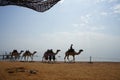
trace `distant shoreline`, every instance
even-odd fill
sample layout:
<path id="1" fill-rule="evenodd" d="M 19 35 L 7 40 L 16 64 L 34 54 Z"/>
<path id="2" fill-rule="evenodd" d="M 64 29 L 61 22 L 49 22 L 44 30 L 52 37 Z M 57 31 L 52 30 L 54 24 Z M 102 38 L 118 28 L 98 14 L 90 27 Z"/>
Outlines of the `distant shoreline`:
<path id="1" fill-rule="evenodd" d="M 86 61 L 82 61 L 70 62 L 58 61 L 54 62 L 50 61 L 52 62 L 48 62 L 36 61 L 14 61 L 4 60 L 0 60 L 0 62 L 28 62 L 33 63 L 31 62 L 35 63 L 33 62 L 46 63 L 67 63 L 65 64 L 70 63 L 120 63 L 120 62 L 108 61 L 96 61 L 90 62 Z"/>

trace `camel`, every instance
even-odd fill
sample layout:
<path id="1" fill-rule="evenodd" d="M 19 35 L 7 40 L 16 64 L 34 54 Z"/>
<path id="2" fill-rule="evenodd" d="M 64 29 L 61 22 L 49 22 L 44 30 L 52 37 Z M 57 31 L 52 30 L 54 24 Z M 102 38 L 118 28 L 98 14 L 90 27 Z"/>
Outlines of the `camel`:
<path id="1" fill-rule="evenodd" d="M 19 54 L 17 50 L 13 50 L 10 54 L 12 55 L 10 56 L 16 60 L 18 59 L 19 61 L 20 55 L 23 54 L 21 53 L 25 51 L 21 50 Z"/>
<path id="2" fill-rule="evenodd" d="M 51 48 L 51 50 L 47 50 L 44 54 L 42 58 L 42 61 L 46 60 L 44 61 L 47 62 L 48 62 L 52 60 L 53 58 L 54 63 L 56 58 L 54 57 L 57 55 L 60 50 L 58 50 L 54 53 L 52 50 Z"/>
<path id="3" fill-rule="evenodd" d="M 28 61 L 29 57 L 31 58 L 31 61 L 33 61 L 33 58 L 34 54 L 38 53 L 35 51 L 32 53 L 28 50 L 27 50 L 23 53 L 22 58 L 24 57 L 24 60 L 27 61 Z"/>
<path id="4" fill-rule="evenodd" d="M 42 63 L 45 59 L 45 62 L 48 62 L 49 55 L 49 51 L 51 50 L 47 50 L 44 54 L 42 58 Z"/>
<path id="5" fill-rule="evenodd" d="M 56 59 L 55 55 L 56 56 L 60 50 L 57 50 L 54 54 L 53 50 L 52 52 L 49 56 L 49 60 L 50 62 L 53 58 L 54 63 Z"/>
<path id="6" fill-rule="evenodd" d="M 66 61 L 66 56 L 68 61 L 69 61 L 69 57 L 70 55 L 73 56 L 73 62 L 75 62 L 75 55 L 79 55 L 82 51 L 83 53 L 83 49 L 79 50 L 79 52 L 77 52 L 72 48 L 73 44 L 72 43 L 70 49 L 67 50 L 69 51 L 66 51 L 64 59 L 65 63 Z"/>

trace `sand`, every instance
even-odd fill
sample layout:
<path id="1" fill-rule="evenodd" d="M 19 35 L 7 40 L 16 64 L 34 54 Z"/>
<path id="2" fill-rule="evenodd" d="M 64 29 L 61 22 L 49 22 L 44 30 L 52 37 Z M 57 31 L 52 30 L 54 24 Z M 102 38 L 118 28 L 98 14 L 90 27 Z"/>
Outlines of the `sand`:
<path id="1" fill-rule="evenodd" d="M 58 62 L 53 64 L 49 63 L 33 62 L 20 62 L 0 61 L 0 80 L 120 80 L 120 63 L 118 62 L 96 62 L 91 64 L 86 62 L 69 63 Z"/>

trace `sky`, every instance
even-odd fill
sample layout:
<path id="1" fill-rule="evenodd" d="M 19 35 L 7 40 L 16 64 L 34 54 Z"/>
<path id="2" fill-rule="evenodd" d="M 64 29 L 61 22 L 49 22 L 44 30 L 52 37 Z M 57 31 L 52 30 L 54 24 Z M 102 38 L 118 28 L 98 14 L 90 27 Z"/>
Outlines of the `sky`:
<path id="1" fill-rule="evenodd" d="M 5 51 L 9 53 L 10 52 L 14 49 L 17 49 L 20 53 L 20 50 L 29 50 L 32 52 L 37 50 L 37 54 L 39 61 L 47 49 L 53 49 L 54 53 L 57 49 L 61 49 L 61 52 L 56 56 L 61 56 L 59 60 L 63 60 L 65 53 L 70 47 L 71 44 L 73 44 L 73 47 L 77 53 L 79 49 L 83 49 L 84 50 L 80 55 L 76 56 L 76 60 L 82 61 L 83 58 L 88 59 L 89 56 L 100 58 L 116 59 L 120 61 L 120 9 L 120 0 L 62 0 L 54 6 L 49 10 L 43 13 L 34 11 L 34 10 L 22 7 L 16 6 L 8 6 L 0 7 L 0 54 L 3 54 Z"/>

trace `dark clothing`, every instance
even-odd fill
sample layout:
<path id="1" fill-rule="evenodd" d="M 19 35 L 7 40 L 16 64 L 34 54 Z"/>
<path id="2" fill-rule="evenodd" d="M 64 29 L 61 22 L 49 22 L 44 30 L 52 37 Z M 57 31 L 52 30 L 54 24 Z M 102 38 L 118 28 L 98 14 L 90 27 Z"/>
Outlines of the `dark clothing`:
<path id="1" fill-rule="evenodd" d="M 69 48 L 68 52 L 74 52 L 74 49 L 72 48 L 73 44 L 71 44 L 70 49 Z"/>
<path id="2" fill-rule="evenodd" d="M 68 52 L 74 52 L 74 49 L 69 49 Z"/>

